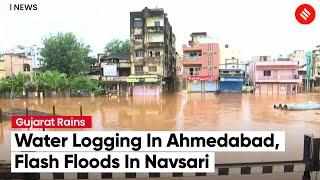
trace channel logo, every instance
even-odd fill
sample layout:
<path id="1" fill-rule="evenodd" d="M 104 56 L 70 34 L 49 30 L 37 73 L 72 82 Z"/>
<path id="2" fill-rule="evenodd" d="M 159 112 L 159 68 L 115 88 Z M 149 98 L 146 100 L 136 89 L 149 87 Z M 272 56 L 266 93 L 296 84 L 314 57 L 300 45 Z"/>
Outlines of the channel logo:
<path id="1" fill-rule="evenodd" d="M 9 6 L 10 11 L 34 11 L 38 10 L 38 5 L 36 4 L 10 4 L 10 8 Z"/>
<path id="2" fill-rule="evenodd" d="M 303 4 L 301 5 L 296 9 L 295 14 L 296 20 L 301 24 L 307 25 L 308 24 L 312 23 L 314 20 L 316 15 L 315 10 L 311 5 L 307 4 Z"/>

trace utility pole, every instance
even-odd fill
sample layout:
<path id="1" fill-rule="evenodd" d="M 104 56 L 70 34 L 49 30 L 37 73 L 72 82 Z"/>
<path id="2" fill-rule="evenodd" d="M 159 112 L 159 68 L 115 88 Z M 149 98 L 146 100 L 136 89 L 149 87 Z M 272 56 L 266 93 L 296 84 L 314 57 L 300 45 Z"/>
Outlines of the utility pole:
<path id="1" fill-rule="evenodd" d="M 310 87 L 310 83 L 312 72 L 311 73 L 312 60 L 312 54 L 309 50 L 306 54 L 307 63 L 306 68 L 307 68 L 306 77 L 307 90 L 308 92 Z"/>
<path id="2" fill-rule="evenodd" d="M 25 82 L 24 75 L 25 77 L 24 71 L 25 73 L 25 67 L 24 67 L 26 55 L 24 53 L 23 58 L 22 70 L 23 80 L 23 95 L 24 97 L 26 93 L 25 92 Z"/>
<path id="3" fill-rule="evenodd" d="M 13 51 L 12 49 L 10 54 L 11 62 L 11 79 L 12 77 L 11 82 L 11 87 L 10 100 L 14 99 L 13 98 L 13 64 L 12 59 L 13 55 Z"/>

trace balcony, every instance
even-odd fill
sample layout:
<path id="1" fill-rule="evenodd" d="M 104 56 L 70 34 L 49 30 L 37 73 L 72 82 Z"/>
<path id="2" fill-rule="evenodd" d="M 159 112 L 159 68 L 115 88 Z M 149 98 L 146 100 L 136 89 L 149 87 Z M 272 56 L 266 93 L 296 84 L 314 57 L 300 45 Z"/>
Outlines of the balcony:
<path id="1" fill-rule="evenodd" d="M 137 28 L 137 27 L 133 29 L 133 34 L 136 35 L 142 35 L 143 33 L 143 29 L 141 28 Z"/>
<path id="2" fill-rule="evenodd" d="M 281 75 L 277 76 L 262 76 L 256 77 L 256 82 L 300 82 L 299 75 Z"/>
<path id="3" fill-rule="evenodd" d="M 150 33 L 163 33 L 164 31 L 164 27 L 162 26 L 151 26 L 147 27 L 147 32 Z"/>
<path id="4" fill-rule="evenodd" d="M 144 66 L 145 62 L 143 58 L 144 57 L 138 58 L 136 56 L 136 58 L 132 60 L 132 63 L 135 65 L 140 65 Z"/>
<path id="5" fill-rule="evenodd" d="M 114 77 L 104 77 L 105 80 L 111 82 L 127 82 L 128 77 L 126 76 L 116 76 Z"/>
<path id="6" fill-rule="evenodd" d="M 144 49 L 144 47 L 143 43 L 136 43 L 133 45 L 134 49 L 135 50 Z"/>
<path id="7" fill-rule="evenodd" d="M 156 57 L 149 57 L 145 58 L 145 63 L 147 63 L 150 64 L 148 63 L 155 64 L 159 64 L 163 58 L 163 56 L 158 56 Z"/>
<path id="8" fill-rule="evenodd" d="M 201 65 L 202 63 L 202 62 L 199 56 L 191 57 L 189 56 L 187 57 L 182 60 L 182 64 L 185 65 Z"/>
<path id="9" fill-rule="evenodd" d="M 200 45 L 196 45 L 192 46 L 183 45 L 183 52 L 196 51 L 202 51 L 202 47 Z"/>
<path id="10" fill-rule="evenodd" d="M 131 68 L 131 63 L 119 63 L 118 66 L 118 68 Z"/>
<path id="11" fill-rule="evenodd" d="M 164 47 L 164 42 L 149 42 L 145 45 L 149 48 L 158 48 L 161 47 L 159 48 Z"/>

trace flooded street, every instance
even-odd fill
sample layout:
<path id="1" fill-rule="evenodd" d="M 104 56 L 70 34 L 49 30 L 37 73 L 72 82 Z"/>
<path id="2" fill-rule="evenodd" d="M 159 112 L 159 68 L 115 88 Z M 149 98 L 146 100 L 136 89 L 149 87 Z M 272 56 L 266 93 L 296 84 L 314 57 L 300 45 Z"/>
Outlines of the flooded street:
<path id="1" fill-rule="evenodd" d="M 320 101 L 320 94 L 299 94 L 295 96 L 281 96 L 245 94 L 222 94 L 218 95 L 212 94 L 189 94 L 179 93 L 157 97 L 133 97 L 116 99 L 100 98 L 49 98 L 42 101 L 30 99 L 28 100 L 16 99 L 12 101 L 1 99 L 0 106 L 5 112 L 12 108 L 23 108 L 27 107 L 31 110 L 43 111 L 48 113 L 52 113 L 52 106 L 56 105 L 56 114 L 61 115 L 80 115 L 79 106 L 83 106 L 83 115 L 93 115 L 93 129 L 83 129 L 87 130 L 183 130 L 262 130 L 277 130 L 286 132 L 286 152 L 282 153 L 216 153 L 216 163 L 260 162 L 261 161 L 280 161 L 301 160 L 303 151 L 303 134 L 312 134 L 315 136 L 320 136 L 320 115 L 315 114 L 319 111 L 281 111 L 273 108 L 273 105 L 286 102 L 297 102 Z M 10 160 L 10 129 L 11 125 L 10 121 L 6 121 L 1 125 L 0 132 L 0 160 Z"/>

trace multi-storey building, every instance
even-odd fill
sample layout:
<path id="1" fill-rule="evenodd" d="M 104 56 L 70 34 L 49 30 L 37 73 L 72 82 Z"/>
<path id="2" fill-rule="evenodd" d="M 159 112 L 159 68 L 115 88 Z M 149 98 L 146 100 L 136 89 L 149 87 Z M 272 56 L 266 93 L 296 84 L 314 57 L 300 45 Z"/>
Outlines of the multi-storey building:
<path id="1" fill-rule="evenodd" d="M 219 85 L 218 81 L 219 73 L 219 60 L 220 52 L 218 43 L 214 43 L 211 38 L 207 37 L 207 33 L 204 32 L 191 33 L 191 41 L 189 41 L 189 45 L 183 45 L 183 62 L 182 60 L 183 68 L 183 72 L 184 70 L 183 76 L 187 81 L 187 88 L 188 92 L 196 92 L 215 91 L 219 90 Z"/>
<path id="2" fill-rule="evenodd" d="M 175 36 L 172 32 L 172 28 L 170 24 L 166 13 L 161 8 L 151 9 L 145 8 L 141 11 L 135 12 L 130 12 L 130 28 L 131 50 L 131 75 L 128 80 L 132 87 L 132 95 L 159 95 L 165 92 L 172 91 L 174 90 L 176 71 L 176 61 L 175 40 Z"/>
<path id="3" fill-rule="evenodd" d="M 220 88 L 221 92 L 241 92 L 244 83 L 245 77 L 245 65 L 243 64 L 241 64 L 241 69 L 240 67 L 239 60 L 237 59 L 226 59 L 225 63 L 227 63 L 223 66 L 220 65 L 219 73 L 220 81 Z"/>
<path id="4" fill-rule="evenodd" d="M 298 72 L 299 67 L 298 62 L 294 61 L 278 61 L 256 62 L 250 62 L 250 67 L 252 78 L 255 88 L 255 92 L 260 93 L 278 94 L 283 93 L 297 93 L 298 83 L 300 82 Z"/>
<path id="5" fill-rule="evenodd" d="M 110 93 L 120 95 L 125 95 L 129 94 L 129 88 L 128 84 L 127 79 L 131 72 L 130 71 L 131 65 L 130 58 L 130 54 L 128 53 L 113 53 L 108 55 L 104 55 L 102 54 L 98 55 L 98 59 L 100 64 L 101 70 L 101 80 L 103 80 L 109 82 L 110 84 L 108 91 Z"/>
<path id="6" fill-rule="evenodd" d="M 32 66 L 34 70 L 39 70 L 39 69 L 41 66 L 41 62 L 43 58 L 42 57 L 40 54 L 41 48 L 40 49 L 37 45 L 27 46 L 22 46 L 20 45 L 11 50 L 13 54 L 24 54 L 27 58 L 32 60 Z"/>
<path id="7" fill-rule="evenodd" d="M 5 77 L 5 63 L 4 59 L 2 59 L 1 55 L 0 58 L 0 79 Z"/>
<path id="8" fill-rule="evenodd" d="M 271 56 L 255 56 L 251 59 L 254 61 L 259 62 L 272 61 L 272 60 Z"/>
<path id="9" fill-rule="evenodd" d="M 225 66 L 233 65 L 229 63 L 236 63 L 236 65 L 239 65 L 240 61 L 239 63 L 240 56 L 240 52 L 233 49 L 228 45 L 230 44 L 225 44 L 223 48 L 221 49 L 220 50 L 220 69 L 225 69 Z M 229 68 L 228 66 L 227 69 Z"/>
<path id="10" fill-rule="evenodd" d="M 320 85 L 320 45 L 319 45 L 315 47 L 317 48 L 316 49 L 312 51 L 312 64 L 310 68 L 312 69 L 312 71 L 314 82 L 315 87 L 319 87 Z"/>
<path id="11" fill-rule="evenodd" d="M 3 54 L 3 58 L 5 65 L 5 76 L 9 76 L 18 74 L 20 72 L 28 72 L 33 71 L 32 60 L 27 57 L 25 53 L 5 53 Z"/>

